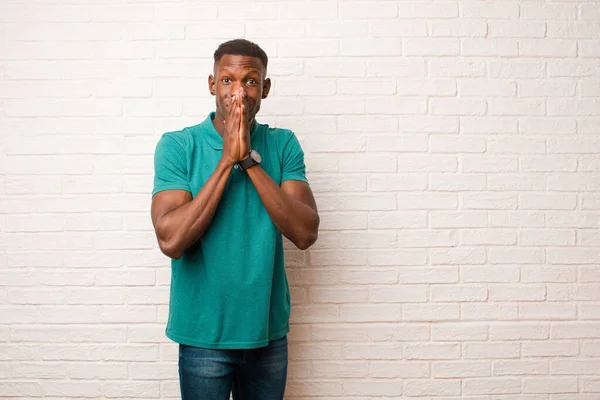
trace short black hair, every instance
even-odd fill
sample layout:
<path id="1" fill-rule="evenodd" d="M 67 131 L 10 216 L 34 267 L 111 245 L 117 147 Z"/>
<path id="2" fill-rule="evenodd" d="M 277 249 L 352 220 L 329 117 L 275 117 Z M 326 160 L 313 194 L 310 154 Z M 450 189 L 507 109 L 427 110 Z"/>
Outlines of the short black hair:
<path id="1" fill-rule="evenodd" d="M 216 65 L 224 55 L 237 55 L 255 57 L 260 59 L 266 71 L 268 61 L 268 57 L 264 50 L 257 44 L 245 39 L 233 39 L 219 45 L 214 54 L 214 61 Z"/>

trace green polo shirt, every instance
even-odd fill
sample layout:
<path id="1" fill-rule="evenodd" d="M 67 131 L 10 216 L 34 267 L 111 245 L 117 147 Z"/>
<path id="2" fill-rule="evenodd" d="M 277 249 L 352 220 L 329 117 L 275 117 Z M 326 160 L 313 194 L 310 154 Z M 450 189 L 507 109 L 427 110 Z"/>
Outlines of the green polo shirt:
<path id="1" fill-rule="evenodd" d="M 282 236 L 271 220 L 248 174 L 234 167 L 229 177 L 224 192 L 212 221 L 203 236 L 177 260 L 172 260 L 169 312 L 166 334 L 172 341 L 193 346 L 217 349 L 246 349 L 266 346 L 268 342 L 282 337 L 289 332 L 290 294 L 285 272 Z M 213 111 L 202 123 L 182 130 L 163 134 L 156 147 L 154 159 L 154 187 L 152 195 L 165 190 L 186 190 L 195 196 L 213 173 L 222 155 L 223 140 L 212 124 Z M 261 166 L 277 184 L 290 180 L 306 181 L 303 151 L 296 137 L 290 130 L 275 128 L 255 122 L 251 134 L 251 147 L 262 156 Z"/>

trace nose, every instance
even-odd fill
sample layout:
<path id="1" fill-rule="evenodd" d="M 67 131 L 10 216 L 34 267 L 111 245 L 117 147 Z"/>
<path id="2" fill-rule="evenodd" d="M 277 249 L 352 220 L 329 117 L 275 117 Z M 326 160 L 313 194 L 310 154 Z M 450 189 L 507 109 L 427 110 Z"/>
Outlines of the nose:
<path id="1" fill-rule="evenodd" d="M 232 89 L 232 94 L 236 94 L 238 96 L 246 97 L 247 93 L 243 85 L 239 84 L 234 84 Z"/>

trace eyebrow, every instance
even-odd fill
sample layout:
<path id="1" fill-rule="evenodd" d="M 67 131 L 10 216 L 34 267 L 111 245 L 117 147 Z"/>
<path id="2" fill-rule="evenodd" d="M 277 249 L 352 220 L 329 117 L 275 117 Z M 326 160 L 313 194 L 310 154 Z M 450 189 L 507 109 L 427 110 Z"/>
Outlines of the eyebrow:
<path id="1" fill-rule="evenodd" d="M 249 68 L 243 73 L 246 75 L 253 73 L 257 73 L 259 76 L 261 71 L 255 68 Z M 233 72 L 229 69 L 225 67 L 219 70 L 219 73 L 222 74 L 222 73 L 233 74 Z"/>

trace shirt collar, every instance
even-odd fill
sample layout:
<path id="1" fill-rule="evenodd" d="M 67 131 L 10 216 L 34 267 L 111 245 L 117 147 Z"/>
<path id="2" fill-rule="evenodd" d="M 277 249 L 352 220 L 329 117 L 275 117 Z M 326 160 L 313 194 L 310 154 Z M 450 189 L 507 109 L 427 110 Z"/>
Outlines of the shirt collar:
<path id="1" fill-rule="evenodd" d="M 206 119 L 201 123 L 203 135 L 211 147 L 216 150 L 223 150 L 223 139 L 216 129 L 213 124 L 213 120 L 217 112 L 213 111 L 208 114 Z M 254 120 L 253 127 L 251 132 L 251 136 L 256 132 L 258 128 L 258 124 L 256 120 Z"/>

